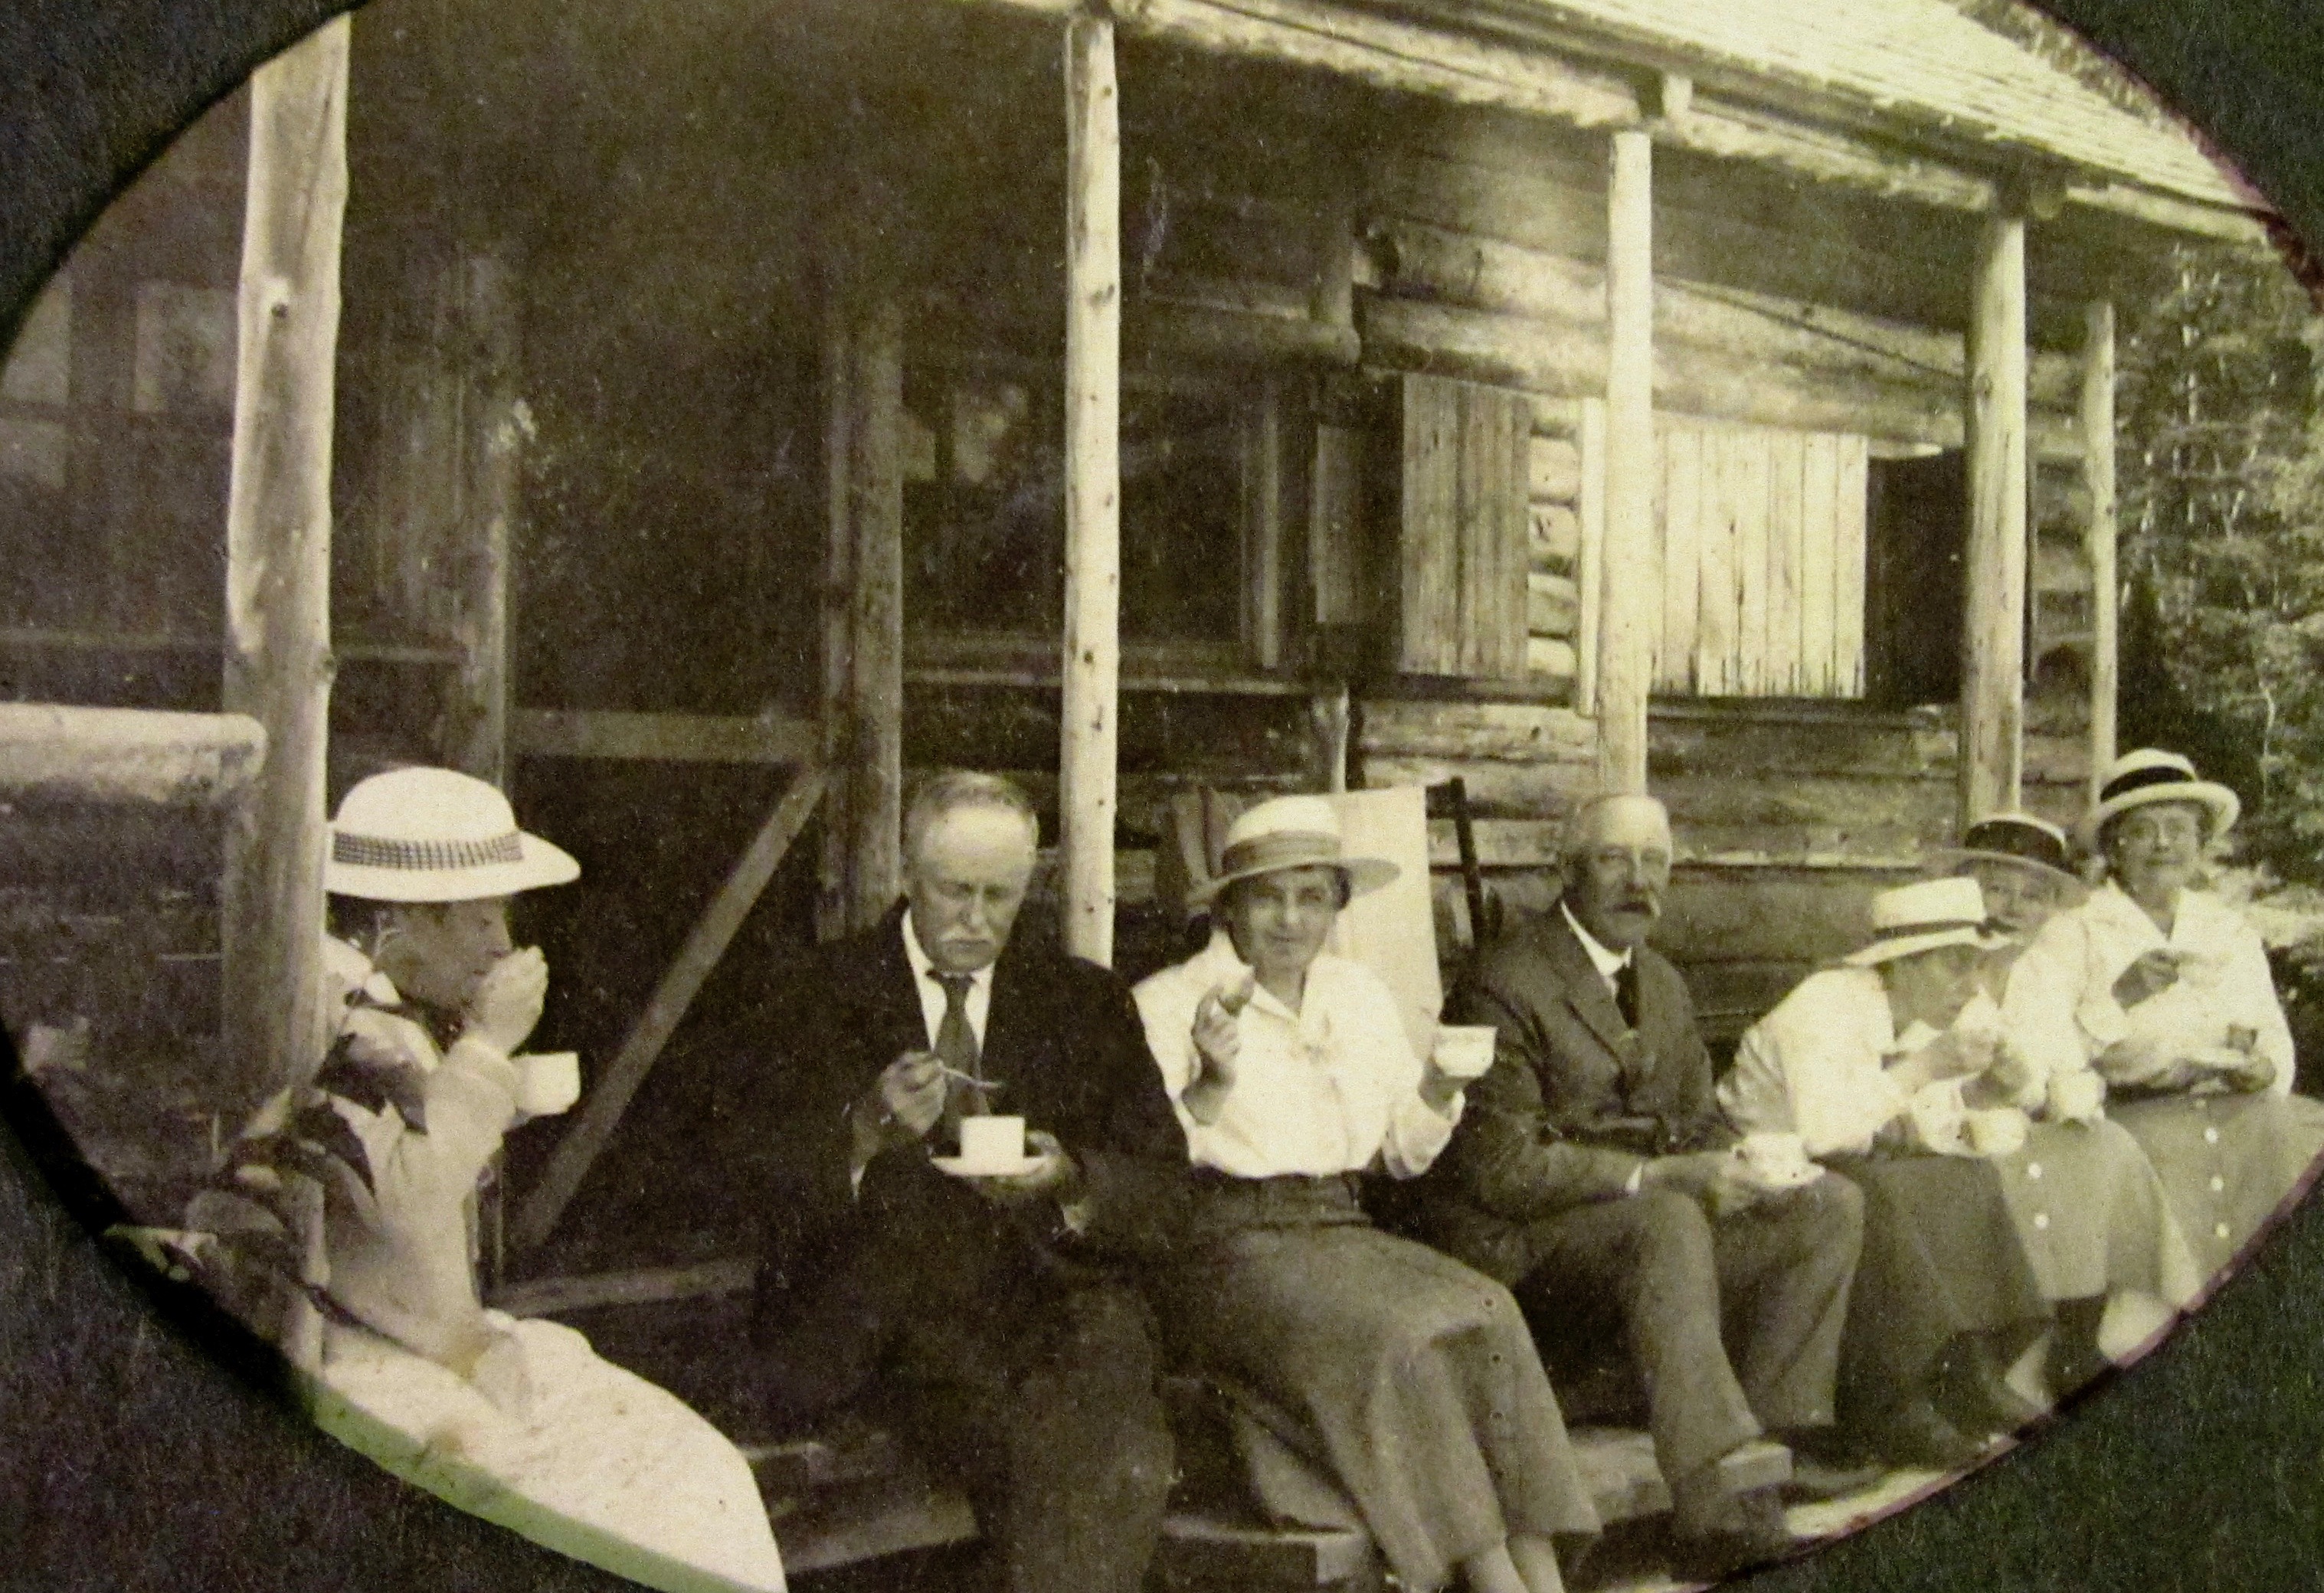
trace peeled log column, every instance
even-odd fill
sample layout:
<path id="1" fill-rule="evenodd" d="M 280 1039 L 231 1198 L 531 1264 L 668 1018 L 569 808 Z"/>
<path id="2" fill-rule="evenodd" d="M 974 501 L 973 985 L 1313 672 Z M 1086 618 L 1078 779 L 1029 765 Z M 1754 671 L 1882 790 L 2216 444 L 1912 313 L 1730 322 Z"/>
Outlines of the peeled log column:
<path id="1" fill-rule="evenodd" d="M 502 256 L 463 251 L 456 259 L 464 348 L 466 431 L 461 441 L 467 479 L 466 523 L 452 529 L 456 576 L 454 630 L 461 657 L 448 715 L 446 758 L 455 768 L 502 786 L 508 776 L 510 578 L 515 521 L 521 505 L 521 451 L 527 424 L 520 389 L 518 312 L 512 269 Z"/>
<path id="2" fill-rule="evenodd" d="M 265 760 L 250 799 L 229 827 L 224 895 L 224 1011 L 227 1054 L 243 1089 L 260 1096 L 311 1065 L 321 1041 L 320 947 L 324 930 L 325 755 L 331 664 L 328 614 L 331 454 L 342 223 L 346 190 L 345 127 L 349 23 L 339 17 L 254 74 L 229 497 L 225 706 L 255 719 L 265 732 Z"/>
<path id="3" fill-rule="evenodd" d="M 2087 306 L 2081 410 L 2089 505 L 2084 541 L 2092 580 L 2089 750 L 2090 796 L 2094 798 L 2116 750 L 2118 654 L 2118 577 L 2116 572 L 2116 487 L 2115 419 L 2115 313 L 2112 302 L 2099 299 Z"/>
<path id="4" fill-rule="evenodd" d="M 1600 785 L 1608 791 L 1644 792 L 1646 779 L 1648 695 L 1651 685 L 1651 627 L 1661 600 L 1655 580 L 1652 249 L 1651 142 L 1644 130 L 1624 130 L 1612 134 L 1609 187 L 1608 349 L 1605 417 L 1604 521 L 1600 556 L 1596 691 Z"/>
<path id="5" fill-rule="evenodd" d="M 1110 965 L 1112 942 L 1118 722 L 1120 558 L 1120 146 L 1113 26 L 1105 17 L 1076 14 L 1065 29 L 1065 80 L 1068 124 L 1066 368 L 1066 533 L 1059 808 L 1066 949 L 1073 954 Z"/>
<path id="6" fill-rule="evenodd" d="M 1969 510 L 1960 762 L 1961 824 L 2018 805 L 2023 765 L 2023 653 L 2027 552 L 2027 422 L 2024 259 L 2025 223 L 2020 215 L 1997 213 L 1987 220 L 1978 250 L 1970 330 L 1967 426 Z"/>

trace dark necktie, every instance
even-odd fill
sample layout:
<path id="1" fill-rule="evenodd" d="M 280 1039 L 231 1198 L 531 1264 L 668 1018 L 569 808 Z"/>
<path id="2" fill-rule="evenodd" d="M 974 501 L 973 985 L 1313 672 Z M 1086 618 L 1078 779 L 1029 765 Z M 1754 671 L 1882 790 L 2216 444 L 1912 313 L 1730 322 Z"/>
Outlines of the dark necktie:
<path id="1" fill-rule="evenodd" d="M 945 1137 L 956 1154 L 961 1118 L 970 1115 L 982 1115 L 989 1111 L 988 1088 L 964 1082 L 964 1078 L 982 1080 L 980 1048 L 965 1006 L 974 976 L 931 971 L 930 975 L 945 991 L 945 1008 L 938 1027 L 935 1046 L 936 1056 L 952 1073 L 947 1076 L 943 1123 Z"/>
<path id="2" fill-rule="evenodd" d="M 1637 965 L 1634 958 L 1620 966 L 1615 973 L 1615 999 L 1617 1007 L 1625 1025 L 1634 1030 L 1638 1027 L 1639 1017 Z"/>

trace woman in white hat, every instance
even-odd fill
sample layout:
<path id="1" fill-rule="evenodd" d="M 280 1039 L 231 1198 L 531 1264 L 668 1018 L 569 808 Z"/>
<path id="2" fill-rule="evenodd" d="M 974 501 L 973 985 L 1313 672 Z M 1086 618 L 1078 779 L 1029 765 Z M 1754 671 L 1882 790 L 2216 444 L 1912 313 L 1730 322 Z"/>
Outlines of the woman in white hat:
<path id="1" fill-rule="evenodd" d="M 2102 1116 L 2103 1082 L 2081 1067 L 2053 1075 L 2034 1064 L 2011 1102 L 2029 1118 L 2024 1146 L 1992 1156 L 2030 1261 L 2057 1313 L 2043 1368 L 2049 1393 L 2061 1397 L 2089 1382 L 2112 1364 L 2100 1341 L 2110 1301 L 2116 1305 L 2115 1338 L 2127 1348 L 2191 1302 L 2200 1282 L 2191 1256 L 2152 1165 L 2132 1136 Z M 1980 990 L 1958 1023 L 2007 1032 L 1997 1008 L 2017 958 L 2057 910 L 2080 905 L 2089 893 L 2071 866 L 2071 844 L 2064 829 L 2034 815 L 2010 811 L 1978 820 L 1965 830 L 1960 846 L 1941 854 L 1958 874 L 1978 883 L 1991 929 L 2006 942 L 1987 953 L 1980 969 Z M 2029 1048 L 2011 1042 L 2021 1057 Z"/>
<path id="2" fill-rule="evenodd" d="M 480 1176 L 524 1110 L 563 1110 L 557 1060 L 516 1055 L 541 1015 L 548 970 L 538 949 L 512 950 L 507 905 L 516 892 L 575 879 L 579 865 L 558 847 L 519 829 L 506 798 L 489 784 L 447 769 L 408 767 L 364 779 L 347 794 L 332 825 L 324 879 L 346 939 L 327 942 L 326 966 L 334 1036 L 316 1075 L 270 1100 L 230 1151 L 214 1188 L 196 1200 L 189 1226 L 214 1233 L 228 1285 L 272 1282 L 270 1328 L 306 1373 L 316 1421 L 391 1470 L 472 1512 L 655 1586 L 780 1590 L 781 1563 L 748 1464 L 731 1442 L 670 1394 L 598 1358 L 572 1329 L 485 1310 L 475 1283 L 471 1202 Z"/>
<path id="3" fill-rule="evenodd" d="M 1836 966 L 1813 972 L 1746 1034 L 1718 1092 L 1722 1110 L 1745 1134 L 1797 1134 L 1807 1154 L 1856 1182 L 1865 1195 L 1865 1234 L 1843 1340 L 1839 1388 L 1843 1428 L 1894 1462 L 1952 1469 L 1976 1460 L 1988 1434 L 2015 1426 L 2035 1412 L 2004 1386 L 2001 1373 L 2044 1329 L 2051 1311 L 1994 1168 L 1962 1152 L 1969 1089 L 2004 1100 L 2025 1084 L 1987 1027 L 1956 1023 L 1976 996 L 1982 961 L 1997 947 L 1976 880 L 1957 877 L 1898 887 L 1874 897 L 1871 939 Z"/>
<path id="4" fill-rule="evenodd" d="M 1258 804 L 1230 828 L 1217 873 L 1194 898 L 1213 904 L 1213 936 L 1206 951 L 1138 986 L 1137 1003 L 1197 1167 L 1193 1252 L 1167 1282 L 1166 1334 L 1183 1356 L 1259 1396 L 1266 1426 L 1294 1428 L 1294 1446 L 1330 1466 L 1405 1587 L 1434 1590 L 1458 1572 L 1476 1593 L 1546 1593 L 1562 1586 L 1555 1546 L 1595 1534 L 1598 1520 L 1568 1446 L 1562 1417 L 1517 1303 L 1500 1285 L 1431 1248 L 1379 1231 L 1358 1203 L 1357 1176 L 1373 1169 L 1404 1179 L 1423 1173 L 1446 1145 L 1462 1106 L 1460 1082 L 1414 1054 L 1388 988 L 1364 967 L 1323 950 L 1334 919 L 1350 897 L 1393 879 L 1393 864 L 1343 854 L 1339 820 L 1326 798 L 1295 796 Z M 1252 1477 L 1269 1508 L 1302 1519 L 1297 1499 L 1273 1491 L 1267 1470 Z"/>
<path id="5" fill-rule="evenodd" d="M 2202 1274 L 2216 1276 L 2293 1192 L 2324 1145 L 2324 1106 L 2291 1094 L 2294 1050 L 2258 932 L 2202 883 L 2204 857 L 2240 815 L 2235 792 L 2200 777 L 2188 759 L 2149 748 L 2117 759 L 2079 830 L 2081 842 L 2104 857 L 2107 879 L 2081 906 L 2052 916 L 2012 970 L 2003 1007 L 2010 1031 L 2052 1075 L 2093 1067 L 2109 1089 L 2109 1114 L 2138 1140 L 2159 1174 Z"/>

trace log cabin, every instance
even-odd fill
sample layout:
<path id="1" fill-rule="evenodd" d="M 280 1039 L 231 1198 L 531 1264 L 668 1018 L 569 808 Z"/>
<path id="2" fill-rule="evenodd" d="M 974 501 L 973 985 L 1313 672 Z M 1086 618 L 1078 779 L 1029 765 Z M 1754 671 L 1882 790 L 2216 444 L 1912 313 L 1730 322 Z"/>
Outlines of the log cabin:
<path id="1" fill-rule="evenodd" d="M 1855 938 L 1863 902 L 1975 814 L 2013 803 L 2070 818 L 2114 740 L 2115 325 L 2176 241 L 2264 250 L 2273 217 L 2179 129 L 2131 111 L 1937 0 L 812 0 L 665 8 L 381 0 L 287 54 L 200 120 L 97 226 L 22 322 L 0 395 L 0 533 L 20 577 L 5 594 L 5 1000 L 16 1033 L 134 1000 L 122 1048 L 65 1085 L 100 1167 L 158 1202 L 232 1111 L 306 1044 L 326 800 L 386 760 L 441 760 L 496 780 L 586 867 L 530 924 L 558 973 L 543 1040 L 587 1053 L 589 1095 L 548 1145 L 512 1150 L 494 1259 L 516 1301 L 572 1312 L 613 1352 L 623 1303 L 738 1297 L 749 1222 L 699 1150 L 735 1080 L 688 1052 L 688 1036 L 802 943 L 864 923 L 896 896 L 899 805 L 916 772 L 956 764 L 1015 773 L 1044 806 L 1043 930 L 1135 977 L 1166 959 L 1184 929 L 1168 889 L 1175 796 L 1460 780 L 1463 810 L 1436 834 L 1438 939 L 1448 966 L 1476 939 L 1478 905 L 1545 906 L 1562 814 L 1594 788 L 1650 788 L 1672 806 L 1682 855 L 1664 941 L 1721 1042 Z M 160 1147 L 121 1103 L 161 1091 L 184 1135 Z M 891 1542 L 854 1519 L 829 1525 L 823 1564 Z M 797 1452 L 799 1488 L 858 1463 Z"/>

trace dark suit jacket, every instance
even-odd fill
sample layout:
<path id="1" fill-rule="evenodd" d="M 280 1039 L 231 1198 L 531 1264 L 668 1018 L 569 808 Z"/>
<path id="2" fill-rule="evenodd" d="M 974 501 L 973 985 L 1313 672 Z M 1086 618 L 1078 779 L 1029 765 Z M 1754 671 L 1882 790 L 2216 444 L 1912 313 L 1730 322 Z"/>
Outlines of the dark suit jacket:
<path id="1" fill-rule="evenodd" d="M 749 1046 L 766 1079 L 761 1111 L 742 1114 L 743 1174 L 767 1198 L 757 1331 L 773 1406 L 797 1415 L 847 1399 L 869 1379 L 910 1311 L 936 1311 L 912 1285 L 918 1275 L 958 1272 L 960 1244 L 936 1232 L 945 1222 L 881 1221 L 878 1188 L 912 1184 L 947 1192 L 939 1176 L 890 1162 L 925 1160 L 924 1145 L 883 1151 L 866 1173 L 862 1197 L 851 1187 L 852 1106 L 872 1091 L 880 1073 L 900 1054 L 930 1045 L 904 944 L 900 905 L 871 931 L 820 947 L 774 997 L 729 1036 L 729 1046 Z M 982 1067 L 1005 1086 L 993 1106 L 1055 1135 L 1078 1165 L 1086 1223 L 1079 1236 L 1065 1235 L 1054 1204 L 1005 1226 L 1012 1277 L 989 1293 L 1021 1300 L 1058 1281 L 1129 1275 L 1138 1262 L 1167 1257 L 1182 1228 L 1188 1186 L 1186 1146 L 1127 986 L 1107 969 L 1014 941 L 996 963 Z M 930 1325 L 973 1336 L 977 1321 Z M 959 1199 L 945 1210 L 974 1213 L 981 1202 Z"/>
<path id="2" fill-rule="evenodd" d="M 1637 950 L 1640 1026 L 1635 1034 L 1623 1023 L 1611 992 L 1559 909 L 1532 916 L 1480 956 L 1447 1004 L 1447 1022 L 1493 1025 L 1499 1031 L 1496 1059 L 1489 1073 L 1470 1089 L 1462 1123 L 1418 1191 L 1416 1225 L 1429 1240 L 1508 1285 L 1530 1269 L 1525 1224 L 1578 1204 L 1618 1196 L 1643 1157 L 1724 1145 L 1729 1137 L 1716 1107 L 1711 1067 L 1683 981 L 1669 962 L 1647 947 Z"/>

